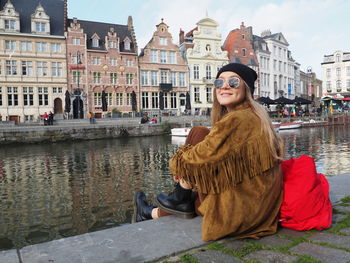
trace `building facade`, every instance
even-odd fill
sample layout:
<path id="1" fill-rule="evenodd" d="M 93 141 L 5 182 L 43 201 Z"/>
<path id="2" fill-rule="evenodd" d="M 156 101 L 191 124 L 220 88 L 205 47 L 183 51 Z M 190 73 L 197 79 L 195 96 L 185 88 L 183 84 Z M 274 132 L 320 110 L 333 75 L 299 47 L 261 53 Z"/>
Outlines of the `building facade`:
<path id="1" fill-rule="evenodd" d="M 199 114 L 209 114 L 212 107 L 214 87 L 213 86 L 214 79 L 219 69 L 224 65 L 228 63 L 227 51 L 222 50 L 221 43 L 222 40 L 221 35 L 218 31 L 219 24 L 211 18 L 206 17 L 197 23 L 197 27 L 186 34 L 180 29 L 180 49 L 188 64 L 190 73 L 190 94 L 192 109 L 192 113 Z"/>
<path id="2" fill-rule="evenodd" d="M 44 113 L 52 111 L 58 118 L 63 115 L 64 101 L 64 94 L 67 88 L 66 51 L 64 32 L 64 27 L 66 8 L 66 2 L 61 0 L 9 0 L 0 2 L 0 120 L 7 121 L 24 122 L 38 120 Z"/>
<path id="3" fill-rule="evenodd" d="M 258 73 L 259 69 L 258 61 L 253 47 L 253 38 L 252 27 L 246 27 L 242 21 L 239 29 L 235 29 L 229 32 L 229 33 L 225 40 L 223 45 L 223 49 L 227 51 L 230 64 L 231 63 L 241 63 L 246 65 L 252 68 Z M 256 95 L 260 94 L 259 80 L 265 77 L 258 74 L 259 78 L 255 85 L 257 86 L 254 93 Z"/>
<path id="4" fill-rule="evenodd" d="M 142 111 L 147 111 L 154 115 L 158 114 L 160 110 L 164 114 L 177 115 L 186 111 L 186 94 L 189 90 L 188 79 L 189 78 L 187 62 L 182 56 L 178 46 L 173 43 L 172 36 L 168 30 L 168 25 L 164 23 L 162 18 L 161 23 L 156 26 L 156 30 L 151 39 L 143 49 L 139 56 L 141 103 L 141 107 Z"/>
<path id="5" fill-rule="evenodd" d="M 289 98 L 294 99 L 298 87 L 296 85 L 297 82 L 295 78 L 299 65 L 291 56 L 291 51 L 287 50 L 289 45 L 282 33 L 271 34 L 272 31 L 266 30 L 259 36 L 253 36 L 253 44 L 260 67 L 259 66 L 260 82 L 260 96 L 268 96 L 273 99 L 283 96 Z"/>
<path id="6" fill-rule="evenodd" d="M 74 118 L 85 118 L 90 111 L 98 118 L 112 112 L 129 113 L 139 110 L 139 85 L 138 72 L 137 45 L 133 25 L 132 17 L 129 16 L 127 25 L 122 25 L 96 22 L 79 20 L 75 18 L 68 20 L 68 25 L 66 33 L 67 43 L 68 83 L 68 88 L 69 94 L 67 98 L 71 106 L 67 111 L 70 116 Z M 132 106 L 133 96 L 136 96 L 136 105 Z"/>
<path id="7" fill-rule="evenodd" d="M 325 55 L 322 64 L 321 62 L 322 68 L 322 74 L 323 84 L 322 89 L 323 95 L 333 95 L 340 94 L 346 97 L 350 97 L 350 52 L 337 51 L 330 55 Z"/>

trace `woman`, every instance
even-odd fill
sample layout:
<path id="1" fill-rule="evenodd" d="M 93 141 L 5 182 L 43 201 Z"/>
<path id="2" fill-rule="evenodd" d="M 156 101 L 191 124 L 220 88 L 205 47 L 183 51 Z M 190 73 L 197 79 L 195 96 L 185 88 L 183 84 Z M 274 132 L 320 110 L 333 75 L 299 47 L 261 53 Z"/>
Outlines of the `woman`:
<path id="1" fill-rule="evenodd" d="M 190 216 L 191 209 L 190 205 L 191 199 L 189 192 L 198 191 L 200 197 L 206 196 L 197 209 L 199 214 L 203 216 L 202 231 L 202 237 L 204 241 L 216 240 L 227 235 L 232 235 L 242 238 L 256 238 L 275 233 L 277 229 L 277 218 L 282 199 L 282 175 L 279 167 L 283 156 L 283 145 L 281 140 L 275 133 L 270 120 L 265 110 L 253 100 L 254 85 L 257 75 L 255 71 L 243 64 L 231 63 L 221 68 L 214 83 L 215 89 L 212 113 L 212 130 L 203 140 L 195 145 L 188 144 L 180 148 L 170 161 L 170 170 L 176 178 L 180 178 L 180 182 L 173 193 L 169 195 L 159 194 L 156 199 L 157 207 L 149 206 L 142 191 L 135 194 L 136 213 L 135 220 L 139 221 L 164 215 L 164 211 L 173 214 L 181 215 L 185 217 Z"/>

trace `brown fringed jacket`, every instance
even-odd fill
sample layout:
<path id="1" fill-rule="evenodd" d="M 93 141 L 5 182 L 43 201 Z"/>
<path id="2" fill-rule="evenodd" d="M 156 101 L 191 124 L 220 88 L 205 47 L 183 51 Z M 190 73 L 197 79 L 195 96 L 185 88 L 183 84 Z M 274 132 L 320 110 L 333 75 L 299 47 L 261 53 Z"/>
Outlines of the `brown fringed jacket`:
<path id="1" fill-rule="evenodd" d="M 277 229 L 277 218 L 282 199 L 282 175 L 280 171 L 280 162 L 273 157 L 269 150 L 267 136 L 261 130 L 261 121 L 252 111 L 248 103 L 244 102 L 236 107 L 234 111 L 227 114 L 215 124 L 211 131 L 204 140 L 195 146 L 187 145 L 180 148 L 170 161 L 170 169 L 173 175 L 178 176 L 190 183 L 199 193 L 208 194 L 198 210 L 203 215 L 202 238 L 205 241 L 215 240 L 228 235 L 244 238 L 248 237 L 255 238 L 275 233 Z"/>

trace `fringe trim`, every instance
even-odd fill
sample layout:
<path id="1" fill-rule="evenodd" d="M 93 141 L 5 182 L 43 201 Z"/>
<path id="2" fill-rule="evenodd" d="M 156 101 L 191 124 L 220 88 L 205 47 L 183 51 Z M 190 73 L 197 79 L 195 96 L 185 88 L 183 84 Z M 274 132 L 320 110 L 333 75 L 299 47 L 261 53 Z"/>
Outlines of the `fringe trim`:
<path id="1" fill-rule="evenodd" d="M 193 147 L 189 145 L 182 147 L 176 155 L 172 158 L 170 167 L 173 174 L 182 178 L 193 186 L 195 190 L 205 194 L 217 194 L 235 186 L 241 183 L 245 178 L 250 179 L 263 174 L 266 171 L 278 165 L 279 161 L 272 157 L 267 140 L 261 137 L 250 142 L 235 148 L 227 154 L 225 158 L 214 163 L 192 164 L 186 163 L 183 159 L 183 154 L 191 148 Z"/>

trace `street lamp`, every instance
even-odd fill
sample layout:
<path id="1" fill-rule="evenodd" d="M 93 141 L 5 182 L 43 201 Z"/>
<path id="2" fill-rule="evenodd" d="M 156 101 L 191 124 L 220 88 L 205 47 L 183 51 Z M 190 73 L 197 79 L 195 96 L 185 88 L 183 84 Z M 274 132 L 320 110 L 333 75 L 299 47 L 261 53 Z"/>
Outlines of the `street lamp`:
<path id="1" fill-rule="evenodd" d="M 79 119 L 81 118 L 80 101 L 81 90 L 80 89 L 80 76 L 79 65 L 83 64 L 82 63 L 81 60 L 81 56 L 80 51 L 77 51 L 77 87 L 74 92 L 75 97 L 77 100 L 77 118 Z"/>

